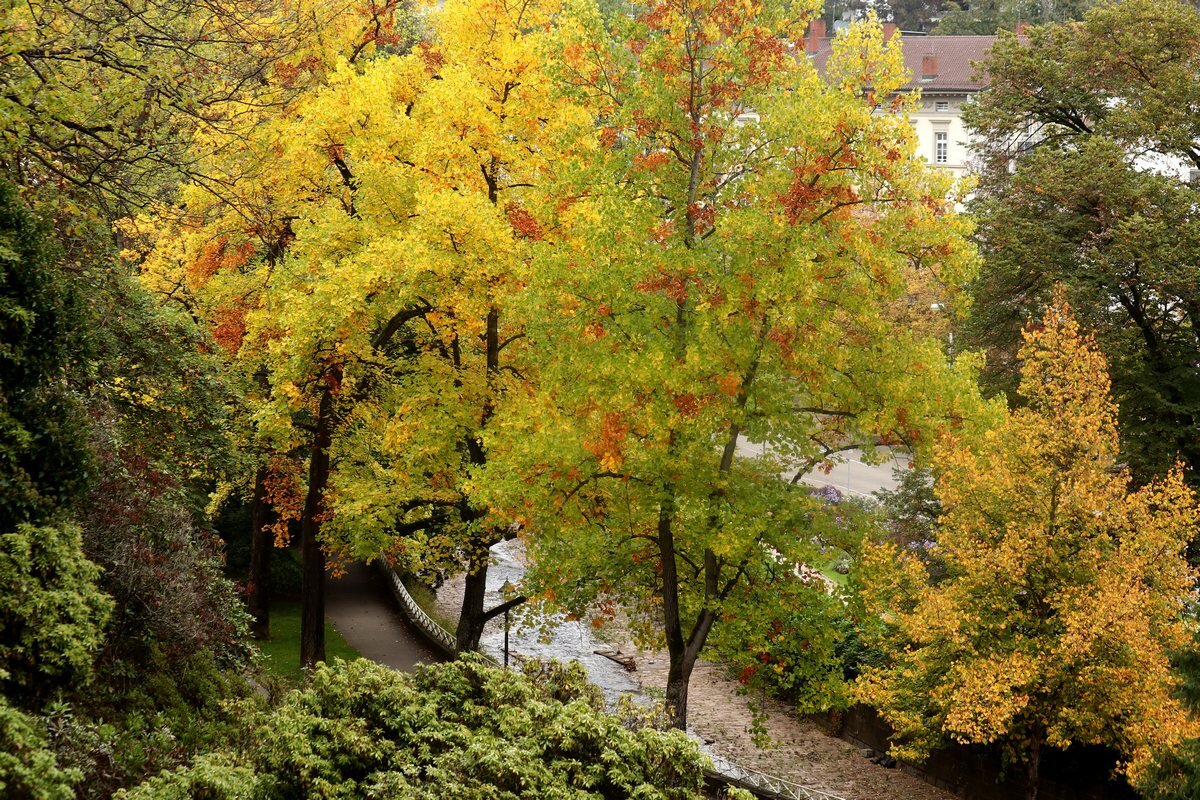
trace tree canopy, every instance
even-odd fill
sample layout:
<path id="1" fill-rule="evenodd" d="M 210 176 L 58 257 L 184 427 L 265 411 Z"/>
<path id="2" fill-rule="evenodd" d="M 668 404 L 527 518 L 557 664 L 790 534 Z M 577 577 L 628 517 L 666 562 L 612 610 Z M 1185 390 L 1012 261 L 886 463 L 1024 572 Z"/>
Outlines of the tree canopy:
<path id="1" fill-rule="evenodd" d="M 988 350 L 987 378 L 991 387 L 1012 391 L 1017 375 L 1015 356 L 1022 325 L 1046 303 L 1054 285 L 1061 283 L 1084 324 L 1097 332 L 1097 342 L 1109 360 L 1122 433 L 1122 456 L 1139 482 L 1166 473 L 1179 457 L 1196 473 L 1200 382 L 1195 262 L 1197 250 L 1196 187 L 1181 178 L 1200 165 L 1195 119 L 1182 111 L 1195 102 L 1200 36 L 1200 13 L 1189 3 L 1126 0 L 1093 8 L 1082 23 L 1032 28 L 1027 43 L 1009 35 L 998 42 L 987 65 L 993 86 L 964 117 L 978 137 L 985 168 L 971 210 L 977 215 L 984 266 L 973 289 L 973 310 L 963 337 L 966 344 Z"/>
<path id="2" fill-rule="evenodd" d="M 1037 797 L 1040 748 L 1083 743 L 1111 745 L 1125 756 L 1123 767 L 1135 782 L 1153 761 L 1155 749 L 1175 746 L 1198 730 L 1176 693 L 1180 680 L 1170 667 L 1173 654 L 1188 644 L 1195 625 L 1186 612 L 1196 574 L 1182 555 L 1200 512 L 1180 468 L 1138 490 L 1130 489 L 1130 474 L 1118 466 L 1116 408 L 1110 396 L 1104 358 L 1059 297 L 1038 326 L 1027 329 L 1021 359 L 1023 405 L 975 442 L 950 436 L 939 449 L 936 493 L 942 507 L 935 546 L 948 575 L 931 583 L 923 563 L 889 542 L 864 550 L 866 608 L 879 623 L 867 626 L 889 661 L 865 671 L 859 697 L 877 707 L 895 730 L 893 753 L 918 760 L 946 742 L 1001 744 L 1026 771 L 1028 797 Z"/>
<path id="3" fill-rule="evenodd" d="M 533 580 L 543 598 L 597 619 L 619 604 L 671 653 L 668 699 L 681 726 L 686 714 L 688 676 L 714 625 L 742 614 L 770 617 L 771 597 L 804 598 L 786 588 L 796 564 L 812 561 L 821 542 L 821 504 L 779 477 L 781 470 L 810 468 L 849 442 L 920 440 L 970 404 L 970 358 L 951 371 L 937 342 L 891 325 L 891 303 L 905 296 L 913 273 L 923 272 L 950 294 L 973 265 L 962 222 L 945 199 L 949 181 L 909 155 L 911 131 L 892 92 L 905 80 L 898 48 L 886 46 L 874 17 L 838 37 L 826 82 L 785 44 L 799 42 L 805 29 L 795 7 L 776 2 L 743 6 L 708 0 L 683 6 L 652 4 L 610 34 L 597 17 L 582 13 L 562 31 L 560 79 L 597 112 L 600 148 L 558 176 L 558 204 L 540 210 L 539 225 L 554 232 L 554 243 L 538 246 L 530 288 L 532 346 L 540 353 L 540 382 L 498 427 L 494 445 L 503 457 L 479 479 L 497 508 L 526 528 L 534 561 Z M 740 449 L 748 440 L 767 444 L 764 456 L 744 457 Z"/>

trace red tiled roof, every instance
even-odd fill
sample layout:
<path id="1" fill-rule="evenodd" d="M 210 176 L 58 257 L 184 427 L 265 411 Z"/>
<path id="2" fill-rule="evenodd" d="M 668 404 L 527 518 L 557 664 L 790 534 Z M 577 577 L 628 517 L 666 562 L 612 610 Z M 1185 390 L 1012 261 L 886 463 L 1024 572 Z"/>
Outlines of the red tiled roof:
<path id="1" fill-rule="evenodd" d="M 998 37 L 994 36 L 961 35 L 957 36 L 914 36 L 901 38 L 907 70 L 910 74 L 910 79 L 903 88 L 909 90 L 920 88 L 926 91 L 978 91 L 986 87 L 986 75 L 975 76 L 979 70 L 971 62 L 981 62 L 985 60 L 990 49 Z M 818 71 L 824 75 L 826 63 L 832 52 L 832 38 L 819 38 L 819 48 L 815 54 L 809 54 Z M 929 80 L 922 80 L 923 62 L 926 55 L 934 55 L 937 59 L 937 75 Z"/>

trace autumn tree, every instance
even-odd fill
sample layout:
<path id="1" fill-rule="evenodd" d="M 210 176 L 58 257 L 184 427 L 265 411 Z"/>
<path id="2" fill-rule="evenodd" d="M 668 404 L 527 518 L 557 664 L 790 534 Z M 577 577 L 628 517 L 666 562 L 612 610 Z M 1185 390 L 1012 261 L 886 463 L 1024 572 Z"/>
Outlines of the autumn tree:
<path id="1" fill-rule="evenodd" d="M 542 599 L 598 621 L 624 608 L 649 641 L 665 644 L 671 658 L 666 697 L 678 726 L 686 723 L 688 678 L 715 625 L 744 614 L 771 625 L 771 600 L 783 596 L 798 563 L 815 559 L 820 512 L 815 500 L 777 477 L 789 465 L 820 463 L 833 449 L 877 434 L 916 439 L 945 419 L 968 369 L 949 375 L 938 345 L 889 326 L 883 309 L 905 292 L 904 269 L 917 263 L 951 288 L 972 264 L 961 224 L 944 198 L 950 184 L 912 158 L 912 133 L 892 92 L 904 81 L 902 60 L 872 18 L 838 37 L 826 82 L 795 51 L 816 4 L 699 2 L 651 3 L 609 36 L 593 12 L 580 5 L 564 23 L 557 70 L 568 89 L 596 109 L 601 147 L 560 176 L 557 203 L 540 210 L 539 222 L 562 243 L 539 248 L 531 289 L 531 337 L 540 354 L 541 390 L 529 391 L 493 434 L 500 461 L 477 479 L 495 506 L 526 529 L 534 564 L 530 582 Z M 742 457 L 739 446 L 749 440 L 768 444 L 762 458 Z"/>
<path id="2" fill-rule="evenodd" d="M 531 210 L 545 203 L 546 185 L 570 155 L 572 132 L 589 120 L 570 99 L 558 95 L 545 68 L 550 27 L 559 4 L 487 0 L 451 3 L 432 20 L 437 39 L 408 60 L 421 66 L 420 85 L 406 109 L 406 125 L 415 137 L 402 156 L 409 166 L 402 176 L 414 186 L 409 221 L 379 221 L 387 238 L 362 260 L 366 269 L 392 269 L 395 284 L 419 310 L 400 327 L 404 345 L 387 354 L 391 376 L 376 381 L 382 390 L 360 396 L 338 436 L 338 465 L 331 483 L 337 498 L 329 540 L 366 558 L 385 550 L 409 569 L 427 575 L 464 574 L 465 588 L 456 635 L 459 650 L 476 649 L 485 624 L 512 604 L 484 608 L 490 547 L 517 534 L 510 521 L 489 514 L 488 504 L 478 500 L 469 473 L 488 464 L 487 434 L 512 390 L 534 379 L 538 365 L 526 343 L 521 290 L 529 280 L 531 248 L 552 239 Z M 395 181 L 390 169 L 359 160 L 361 181 Z"/>
<path id="3" fill-rule="evenodd" d="M 1138 490 L 1130 490 L 1130 475 L 1118 465 L 1117 410 L 1110 397 L 1105 360 L 1059 294 L 1039 325 L 1027 329 L 1021 355 L 1023 405 L 978 440 L 949 436 L 938 450 L 939 478 L 935 489 L 942 508 L 936 544 L 948 577 L 933 585 L 917 558 L 889 543 L 868 547 L 863 556 L 867 611 L 879 624 L 867 626 L 890 663 L 866 670 L 859 687 L 859 698 L 877 708 L 894 729 L 893 754 L 918 761 L 948 742 L 1000 745 L 1024 771 L 1026 797 L 1037 798 L 1042 750 L 1079 743 L 1111 745 L 1125 756 L 1122 768 L 1135 783 L 1148 767 L 1154 748 L 1169 746 L 1197 729 L 1175 693 L 1180 678 L 1171 670 L 1171 653 L 1188 643 L 1192 626 L 1185 614 L 1195 576 L 1182 554 L 1200 512 L 1179 468 Z"/>
<path id="4" fill-rule="evenodd" d="M 160 238 L 148 264 L 165 292 L 179 279 L 203 284 L 196 293 L 213 321 L 228 320 L 229 343 L 246 370 L 262 377 L 265 392 L 255 425 L 262 442 L 275 453 L 310 452 L 301 528 L 309 585 L 319 587 L 325 559 L 318 542 L 341 560 L 391 554 L 411 569 L 444 575 L 466 569 L 467 588 L 459 631 L 460 647 L 476 647 L 483 624 L 496 610 L 483 607 L 489 547 L 514 530 L 484 519 L 486 508 L 473 501 L 466 471 L 487 459 L 482 434 L 510 386 L 529 379 L 524 338 L 510 301 L 525 280 L 527 249 L 545 235 L 526 206 L 560 151 L 549 149 L 580 116 L 552 91 L 541 65 L 551 4 L 453 3 L 433 17 L 437 42 L 423 43 L 412 54 L 380 53 L 375 59 L 343 64 L 288 110 L 263 126 L 240 159 L 261 162 L 252 179 L 237 182 L 243 197 L 269 198 L 253 237 L 237 230 L 237 219 L 196 226 L 181 222 L 182 238 Z M 317 587 L 303 628 L 319 637 Z M 259 230 L 275 231 L 280 247 L 263 249 Z M 305 661 L 321 659 L 315 637 Z"/>
<path id="5" fill-rule="evenodd" d="M 969 346 L 988 350 L 987 384 L 1011 394 L 1018 377 L 1016 354 L 1024 321 L 1045 303 L 1056 283 L 1062 283 L 1074 308 L 1108 358 L 1119 415 L 1122 455 L 1137 482 L 1164 475 L 1179 458 L 1190 467 L 1189 482 L 1200 464 L 1197 430 L 1200 417 L 1200 301 L 1195 266 L 1200 241 L 1195 186 L 1184 179 L 1190 169 L 1200 169 L 1196 116 L 1183 112 L 1198 101 L 1195 77 L 1200 66 L 1200 15 L 1191 3 L 1125 0 L 1092 8 L 1082 23 L 1031 28 L 1026 42 L 1005 35 L 994 48 L 988 66 L 992 86 L 964 117 L 979 137 L 983 170 L 972 210 L 979 220 L 978 238 L 985 263 L 973 289 L 974 305 L 961 339 Z"/>

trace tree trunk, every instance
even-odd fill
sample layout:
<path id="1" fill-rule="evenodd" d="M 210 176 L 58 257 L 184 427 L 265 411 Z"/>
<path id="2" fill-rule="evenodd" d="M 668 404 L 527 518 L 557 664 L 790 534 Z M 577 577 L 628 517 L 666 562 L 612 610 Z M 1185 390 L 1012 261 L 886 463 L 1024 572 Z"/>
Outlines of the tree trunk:
<path id="1" fill-rule="evenodd" d="M 487 576 L 488 572 L 488 558 L 486 553 L 483 558 L 472 560 L 465 578 L 465 586 L 459 621 L 456 630 L 456 649 L 461 652 L 478 650 L 484 626 L 486 622 L 484 608 Z"/>
<path id="2" fill-rule="evenodd" d="M 666 690 L 666 700 L 667 712 L 671 727 L 686 731 L 689 681 L 697 658 L 697 653 L 691 652 L 691 648 L 685 648 L 680 652 L 669 652 L 669 666 Z"/>
<path id="3" fill-rule="evenodd" d="M 1034 738 L 1030 743 L 1028 750 L 1025 755 L 1026 779 L 1027 786 L 1026 791 L 1026 800 L 1037 800 L 1040 788 L 1040 758 L 1042 743 L 1040 738 Z"/>
<path id="4" fill-rule="evenodd" d="M 271 588 L 270 569 L 274 537 L 269 527 L 274 521 L 273 511 L 266 500 L 265 487 L 266 471 L 264 467 L 257 472 L 251 517 L 251 554 L 247 590 L 247 610 L 251 617 L 251 634 L 255 639 L 265 640 L 270 638 L 269 605 Z"/>
<path id="5" fill-rule="evenodd" d="M 332 391 L 327 388 L 322 392 L 314 433 L 307 492 L 301 527 L 302 581 L 301 664 L 306 670 L 325 659 L 324 614 L 325 588 L 325 558 L 319 542 L 320 524 L 324 506 L 324 494 L 329 473 L 329 450 L 331 438 L 333 398 Z"/>
<path id="6" fill-rule="evenodd" d="M 667 487 L 664 497 L 660 504 L 657 528 L 662 581 L 663 628 L 670 660 L 666 693 L 667 712 L 670 718 L 672 727 L 684 730 L 686 726 L 688 683 L 695 658 L 688 659 L 688 647 L 683 635 L 679 597 L 679 590 L 673 527 L 675 508 L 674 487 Z"/>

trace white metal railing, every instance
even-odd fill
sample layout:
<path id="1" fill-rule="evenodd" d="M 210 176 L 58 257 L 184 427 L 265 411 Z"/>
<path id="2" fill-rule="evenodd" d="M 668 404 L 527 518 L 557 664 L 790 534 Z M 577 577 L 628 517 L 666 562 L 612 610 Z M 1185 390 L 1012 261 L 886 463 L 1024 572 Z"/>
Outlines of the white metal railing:
<path id="1" fill-rule="evenodd" d="M 379 557 L 377 563 L 387 577 L 390 586 L 395 597 L 409 621 L 432 640 L 452 654 L 456 648 L 456 637 L 433 619 L 420 607 L 404 585 L 400 578 L 383 557 Z"/>
<path id="2" fill-rule="evenodd" d="M 707 753 L 713 767 L 709 772 L 713 778 L 788 800 L 844 800 L 837 795 L 744 767 L 715 754 Z M 423 610 L 407 590 L 399 576 L 381 556 L 376 562 L 387 578 L 393 593 L 403 612 L 410 622 L 449 653 L 456 652 L 456 637 Z M 484 654 L 489 661 L 495 661 Z"/>
<path id="3" fill-rule="evenodd" d="M 789 800 L 845 800 L 831 793 L 739 765 L 720 756 L 710 753 L 708 755 L 713 766 L 710 774 L 717 780 L 729 782 L 747 789 Z"/>

